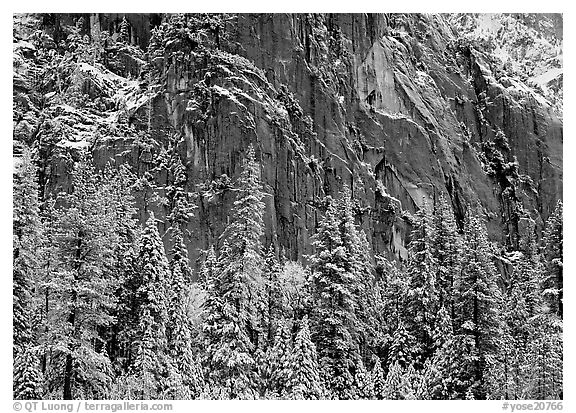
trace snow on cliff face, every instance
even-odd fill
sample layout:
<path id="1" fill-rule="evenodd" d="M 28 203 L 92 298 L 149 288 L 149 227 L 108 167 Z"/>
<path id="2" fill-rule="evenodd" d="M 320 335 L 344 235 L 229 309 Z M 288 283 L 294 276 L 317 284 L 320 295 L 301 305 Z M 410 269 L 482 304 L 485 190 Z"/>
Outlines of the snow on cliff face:
<path id="1" fill-rule="evenodd" d="M 451 20 L 458 31 L 481 46 L 484 51 L 492 57 L 490 62 L 494 70 L 523 83 L 537 94 L 548 100 L 560 116 L 562 116 L 563 80 L 563 54 L 562 19 L 559 15 L 493 14 L 460 14 L 452 17 Z"/>
<path id="2" fill-rule="evenodd" d="M 77 58 L 78 52 L 58 51 L 50 36 L 54 29 L 31 16 L 15 17 L 14 60 L 14 139 L 39 147 L 43 165 L 41 172 L 46 191 L 65 186 L 66 160 L 82 147 L 93 151 L 97 165 L 103 165 L 111 159 L 130 163 L 138 173 L 157 170 L 160 149 L 172 139 L 187 169 L 187 191 L 200 191 L 198 210 L 188 229 L 193 236 L 189 241 L 191 257 L 218 239 L 233 198 L 229 183 L 238 173 L 245 148 L 252 142 L 262 163 L 262 177 L 267 193 L 266 244 L 277 237 L 294 259 L 310 252 L 310 238 L 322 213 L 319 202 L 325 194 L 336 194 L 346 182 L 357 200 L 357 216 L 377 254 L 404 255 L 410 232 L 410 217 L 425 200 L 430 206 L 441 192 L 450 200 L 459 219 L 469 204 L 481 203 L 492 238 L 505 242 L 521 229 L 520 219 L 543 220 L 562 195 L 562 125 L 558 115 L 561 111 L 562 75 L 562 41 L 553 18 L 509 15 L 299 15 L 256 15 L 214 17 L 219 28 L 215 39 L 189 28 L 166 27 L 162 43 L 153 37 L 147 56 L 136 46 L 107 41 L 105 57 L 93 53 L 95 40 L 82 43 L 91 59 Z M 493 176 L 491 153 L 481 148 L 492 145 L 499 130 L 507 137 L 501 158 L 507 167 L 518 162 L 518 174 Z M 150 19 L 134 15 L 133 35 L 150 33 Z M 93 15 L 92 26 L 106 27 L 107 15 Z M 167 176 L 160 172 L 154 178 L 164 186 Z M 159 218 L 167 214 L 161 207 L 155 212 Z"/>

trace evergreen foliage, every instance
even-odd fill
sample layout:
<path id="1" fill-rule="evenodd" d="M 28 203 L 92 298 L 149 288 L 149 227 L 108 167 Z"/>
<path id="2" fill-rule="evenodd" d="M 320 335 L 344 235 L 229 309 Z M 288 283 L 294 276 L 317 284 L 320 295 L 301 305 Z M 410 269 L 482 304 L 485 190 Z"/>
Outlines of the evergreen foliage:
<path id="1" fill-rule="evenodd" d="M 286 385 L 287 392 L 294 398 L 315 399 L 322 399 L 322 392 L 316 349 L 311 339 L 308 323 L 308 319 L 304 318 L 301 323 L 291 354 L 289 355 L 288 368 L 289 373 Z"/>
<path id="2" fill-rule="evenodd" d="M 13 398 L 17 400 L 36 400 L 42 398 L 42 376 L 39 367 L 39 361 L 34 348 L 28 346 L 28 348 L 20 350 L 14 361 Z"/>
<path id="3" fill-rule="evenodd" d="M 14 358 L 23 349 L 33 344 L 33 339 L 35 327 L 32 320 L 33 308 L 33 297 L 35 284 L 39 279 L 40 262 L 38 256 L 38 250 L 42 244 L 43 229 L 40 214 L 38 194 L 39 190 L 35 167 L 30 150 L 26 148 L 14 176 L 13 205 L 13 334 Z"/>
<path id="4" fill-rule="evenodd" d="M 312 240 L 313 251 L 308 268 L 286 260 L 272 242 L 263 250 L 264 208 L 260 169 L 251 146 L 233 191 L 236 199 L 218 248 L 207 248 L 196 281 L 190 265 L 183 229 L 191 215 L 183 165 L 169 160 L 167 228 L 170 250 L 167 256 L 156 218 L 151 211 L 144 227 L 138 226 L 134 195 L 142 191 L 139 182 L 128 168 L 107 166 L 98 172 L 87 158 L 74 165 L 71 191 L 44 203 L 41 214 L 35 166 L 26 152 L 16 172 L 14 190 L 14 398 L 227 399 L 234 398 L 305 399 L 557 399 L 563 396 L 562 255 L 562 205 L 550 216 L 539 248 L 534 227 L 529 227 L 517 250 L 498 252 L 489 241 L 482 219 L 470 207 L 460 235 L 449 204 L 440 196 L 431 216 L 424 205 L 413 220 L 407 260 L 401 265 L 370 254 L 370 240 L 356 222 L 352 192 L 345 186 L 337 199 L 325 198 L 326 211 Z M 507 277 L 500 277 L 497 260 L 508 268 Z M 158 187 L 148 186 L 150 200 Z"/>
<path id="5" fill-rule="evenodd" d="M 547 219 L 543 240 L 543 255 L 545 263 L 545 267 L 542 282 L 543 292 L 550 311 L 563 319 L 563 204 L 559 200 L 553 214 Z"/>
<path id="6" fill-rule="evenodd" d="M 231 219 L 222 236 L 223 245 L 219 252 L 216 277 L 209 284 L 204 310 L 205 315 L 203 329 L 207 342 L 207 362 L 212 381 L 225 389 L 231 398 L 241 398 L 252 397 L 257 388 L 253 350 L 258 347 L 259 327 L 256 310 L 260 297 L 257 286 L 262 277 L 263 262 L 261 238 L 263 234 L 263 216 L 264 206 L 259 175 L 259 165 L 256 161 L 254 149 L 250 145 L 237 186 L 236 199 L 231 214 Z"/>
<path id="7" fill-rule="evenodd" d="M 455 317 L 456 333 L 473 337 L 475 349 L 478 354 L 473 366 L 474 388 L 474 395 L 476 399 L 485 398 L 487 394 L 487 381 L 485 376 L 490 366 L 499 361 L 504 326 L 502 318 L 503 310 L 503 299 L 500 288 L 497 284 L 497 271 L 492 260 L 494 253 L 487 237 L 486 230 L 479 217 L 472 211 L 468 211 L 464 226 L 464 247 L 462 255 L 461 271 L 457 276 L 455 281 L 456 295 L 456 313 Z"/>
<path id="8" fill-rule="evenodd" d="M 354 361 L 358 359 L 357 328 L 355 290 L 357 282 L 356 275 L 353 271 L 355 265 L 352 255 L 347 252 L 342 239 L 341 228 L 338 209 L 335 202 L 327 198 L 328 207 L 326 213 L 312 242 L 316 253 L 310 258 L 312 273 L 312 299 L 315 304 L 312 310 L 313 330 L 313 338 L 317 347 L 323 378 L 328 384 L 331 390 L 340 398 L 348 398 L 353 381 L 353 369 Z"/>

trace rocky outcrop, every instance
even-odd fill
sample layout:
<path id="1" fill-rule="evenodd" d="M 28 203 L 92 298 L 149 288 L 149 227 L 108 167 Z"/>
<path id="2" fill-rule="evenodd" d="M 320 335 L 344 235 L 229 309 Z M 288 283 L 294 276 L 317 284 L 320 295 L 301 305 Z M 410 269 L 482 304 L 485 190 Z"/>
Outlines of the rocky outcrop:
<path id="1" fill-rule="evenodd" d="M 173 147 L 187 168 L 186 190 L 197 193 L 195 215 L 188 227 L 190 253 L 194 260 L 199 250 L 218 242 L 233 198 L 230 182 L 237 176 L 245 149 L 252 142 L 261 161 L 266 201 L 266 242 L 281 243 L 295 260 L 310 253 L 310 238 L 323 211 L 322 196 L 339 192 L 344 184 L 350 187 L 356 200 L 356 214 L 376 253 L 402 257 L 410 235 L 410 215 L 422 206 L 430 208 L 441 192 L 450 198 L 460 223 L 468 205 L 482 205 L 492 238 L 515 248 L 523 219 L 543 223 L 562 194 L 562 122 L 552 104 L 533 88 L 514 76 L 500 76 L 498 60 L 458 33 L 448 15 L 310 15 L 250 15 L 198 17 L 179 30 L 165 30 L 162 41 L 154 40 L 137 79 L 123 83 L 100 67 L 98 76 L 80 65 L 74 69 L 72 89 L 115 102 L 102 110 L 112 126 L 98 128 L 98 139 L 86 138 L 101 165 L 111 158 L 132 163 L 139 172 L 154 171 L 156 155 L 162 147 Z M 133 44 L 148 43 L 151 24 L 160 24 L 158 16 L 130 21 L 135 38 Z M 97 23 L 104 31 L 119 17 L 98 15 Z M 168 184 L 169 175 L 158 173 L 155 177 L 159 192 Z M 139 143 L 143 134 L 155 143 L 144 151 Z M 168 213 L 162 205 L 153 207 L 161 217 Z M 15 131 L 27 129 L 15 120 Z"/>

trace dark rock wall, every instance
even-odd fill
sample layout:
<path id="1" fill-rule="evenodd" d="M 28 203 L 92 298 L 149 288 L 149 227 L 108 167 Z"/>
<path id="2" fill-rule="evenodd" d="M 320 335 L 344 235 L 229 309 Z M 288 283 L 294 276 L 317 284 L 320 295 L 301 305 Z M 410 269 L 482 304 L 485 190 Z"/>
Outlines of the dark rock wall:
<path id="1" fill-rule="evenodd" d="M 238 175 L 244 151 L 252 142 L 262 163 L 262 177 L 266 193 L 266 242 L 282 243 L 294 260 L 310 253 L 310 239 L 321 216 L 323 195 L 336 195 L 345 183 L 351 187 L 357 202 L 357 220 L 366 231 L 375 253 L 404 257 L 410 229 L 409 216 L 426 203 L 430 209 L 440 192 L 450 198 L 459 222 L 469 204 L 481 203 L 492 238 L 512 246 L 519 229 L 518 219 L 530 219 L 542 224 L 562 194 L 562 122 L 549 106 L 529 94 L 519 94 L 494 77 L 486 54 L 459 43 L 459 37 L 444 15 L 328 14 L 314 15 L 286 14 L 247 14 L 234 17 L 226 23 L 227 41 L 209 53 L 197 53 L 191 48 L 175 59 L 167 53 L 152 62 L 157 78 L 141 87 L 148 99 L 129 112 L 130 122 L 162 144 L 175 136 L 181 139 L 178 149 L 188 171 L 187 190 L 199 192 L 195 216 L 189 224 L 189 250 L 194 261 L 199 250 L 218 242 L 234 197 L 228 182 Z M 513 203 L 503 195 L 502 182 L 487 174 L 479 144 L 493 139 L 497 130 L 503 131 L 509 142 L 508 161 L 517 158 L 522 182 L 514 182 L 514 196 L 523 207 L 522 217 L 514 213 Z M 147 170 L 143 156 L 130 148 L 131 140 L 106 139 L 93 148 L 101 163 L 113 157 L 130 161 L 139 170 Z M 131 25 L 132 42 L 145 49 L 152 27 L 168 17 L 156 15 L 126 15 Z M 123 15 L 91 15 L 91 29 L 114 31 Z"/>

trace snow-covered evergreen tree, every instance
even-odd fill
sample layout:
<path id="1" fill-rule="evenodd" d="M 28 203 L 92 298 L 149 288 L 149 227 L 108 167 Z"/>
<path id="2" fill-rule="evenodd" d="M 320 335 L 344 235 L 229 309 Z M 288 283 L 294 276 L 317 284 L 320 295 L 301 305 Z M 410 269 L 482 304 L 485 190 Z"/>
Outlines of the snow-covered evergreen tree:
<path id="1" fill-rule="evenodd" d="M 162 390 L 162 380 L 161 375 L 167 374 L 169 365 L 167 360 L 168 346 L 166 331 L 168 319 L 168 299 L 167 284 L 170 277 L 170 270 L 163 243 L 159 234 L 154 214 L 150 213 L 140 240 L 138 261 L 140 266 L 138 287 L 136 295 L 137 314 L 139 322 L 138 335 L 136 342 L 135 359 L 131 373 L 136 377 L 142 376 L 146 378 L 147 382 L 146 386 L 142 387 L 142 396 L 148 398 L 159 394 Z"/>
<path id="2" fill-rule="evenodd" d="M 545 262 L 545 266 L 542 284 L 545 299 L 551 312 L 563 319 L 563 204 L 559 200 L 552 215 L 548 218 L 544 232 L 543 247 L 543 255 Z"/>
<path id="3" fill-rule="evenodd" d="M 409 375 L 406 370 L 407 369 L 402 368 L 399 362 L 394 362 L 390 367 L 387 374 L 384 388 L 383 399 L 396 400 L 415 399 L 414 394 L 409 381 Z"/>
<path id="4" fill-rule="evenodd" d="M 26 148 L 17 167 L 13 176 L 14 181 L 13 186 L 13 342 L 14 358 L 24 348 L 33 345 L 34 327 L 32 317 L 33 312 L 32 299 L 35 284 L 38 280 L 39 263 L 38 250 L 41 246 L 42 228 L 39 206 L 39 189 L 36 174 L 37 169 L 33 162 L 30 150 Z"/>
<path id="5" fill-rule="evenodd" d="M 120 24 L 119 31 L 119 36 L 118 38 L 120 42 L 126 43 L 130 43 L 130 39 L 129 34 L 130 25 L 127 20 L 125 16 L 124 16 Z"/>
<path id="6" fill-rule="evenodd" d="M 204 308 L 204 321 L 203 330 L 207 340 L 208 364 L 212 380 L 228 390 L 230 398 L 239 398 L 250 397 L 257 387 L 254 360 L 252 353 L 260 335 L 256 309 L 261 297 L 259 286 L 262 275 L 263 264 L 261 239 L 264 227 L 263 220 L 264 206 L 260 180 L 260 168 L 255 159 L 254 149 L 250 145 L 236 188 L 236 200 L 231 212 L 231 220 L 222 235 L 223 245 L 219 252 L 217 269 L 217 273 L 208 291 L 208 295 Z"/>
<path id="7" fill-rule="evenodd" d="M 328 208 L 315 236 L 312 242 L 316 253 L 310 257 L 312 272 L 311 280 L 312 288 L 312 299 L 315 304 L 312 310 L 313 332 L 313 338 L 317 347 L 323 378 L 334 393 L 340 398 L 348 398 L 353 381 L 353 366 L 359 355 L 357 339 L 357 320 L 355 315 L 356 303 L 355 290 L 357 286 L 357 280 L 350 252 L 344 245 L 340 231 L 339 212 L 336 205 L 331 198 L 327 197 Z"/>
<path id="8" fill-rule="evenodd" d="M 345 269 L 353 278 L 353 289 L 354 311 L 357 321 L 356 331 L 359 350 L 363 358 L 367 360 L 377 344 L 377 331 L 379 327 L 379 321 L 371 311 L 376 305 L 376 298 L 374 290 L 374 268 L 370 254 L 370 246 L 365 233 L 355 224 L 353 198 L 352 193 L 346 184 L 336 202 L 336 206 L 339 212 L 339 226 L 342 242 L 345 252 Z"/>
<path id="9" fill-rule="evenodd" d="M 376 361 L 374 367 L 370 373 L 371 377 L 372 384 L 373 382 L 374 393 L 375 399 L 382 400 L 386 398 L 386 376 L 382 367 L 380 358 L 376 357 Z"/>
<path id="10" fill-rule="evenodd" d="M 431 218 L 426 209 L 428 205 L 424 204 L 418 212 L 415 228 L 412 232 L 409 250 L 409 257 L 407 269 L 408 286 L 407 306 L 406 310 L 409 315 L 405 322 L 408 332 L 414 339 L 415 347 L 412 352 L 416 362 L 421 369 L 427 358 L 431 356 L 434 348 L 433 331 L 435 327 L 436 315 L 440 306 L 436 281 L 436 261 L 433 256 L 432 249 L 432 235 Z"/>
<path id="11" fill-rule="evenodd" d="M 290 326 L 286 320 L 279 320 L 273 344 L 268 350 L 266 354 L 266 358 L 264 370 L 264 379 L 266 383 L 266 392 L 269 394 L 274 394 L 280 397 L 289 395 L 289 382 L 291 375 L 291 355 L 293 351 L 292 340 L 292 335 L 290 330 Z"/>
<path id="12" fill-rule="evenodd" d="M 304 318 L 301 322 L 300 328 L 295 340 L 294 346 L 289 357 L 288 378 L 286 386 L 287 393 L 291 395 L 291 398 L 318 399 L 322 399 L 322 393 L 320 377 L 315 346 L 311 340 L 308 323 L 308 319 Z"/>
<path id="13" fill-rule="evenodd" d="M 271 243 L 265 256 L 265 262 L 263 271 L 265 286 L 265 298 L 262 304 L 262 325 L 264 328 L 265 342 L 269 345 L 273 340 L 277 327 L 279 318 L 286 316 L 286 309 L 284 303 L 284 296 L 280 276 L 282 271 L 282 267 L 276 255 L 274 244 Z"/>
<path id="14" fill-rule="evenodd" d="M 191 195 L 187 190 L 187 183 L 188 179 L 186 167 L 184 165 L 177 150 L 177 141 L 172 149 L 171 155 L 166 154 L 167 159 L 166 162 L 167 173 L 169 177 L 169 183 L 165 188 L 169 211 L 166 219 L 174 225 L 178 225 L 181 229 L 185 228 L 187 224 L 193 216 L 193 212 L 196 207 L 192 202 Z"/>
<path id="15" fill-rule="evenodd" d="M 42 388 L 42 376 L 39 367 L 39 360 L 37 356 L 35 348 L 31 347 L 27 347 L 19 350 L 14 360 L 13 381 L 13 398 L 17 400 L 34 400 L 41 399 L 43 395 Z"/>
<path id="16" fill-rule="evenodd" d="M 353 394 L 355 399 L 370 400 L 375 398 L 375 394 L 373 378 L 371 374 L 367 371 L 362 360 L 358 360 L 356 364 L 356 372 L 354 378 Z"/>
<path id="17" fill-rule="evenodd" d="M 489 243 L 485 227 L 480 218 L 475 212 L 468 211 L 464 227 L 464 244 L 462 258 L 462 269 L 455 281 L 456 295 L 456 309 L 455 324 L 456 334 L 473 336 L 478 358 L 474 363 L 473 374 L 476 384 L 474 395 L 476 399 L 482 399 L 487 396 L 486 381 L 484 376 L 489 366 L 498 366 L 500 361 L 501 341 L 503 333 L 503 303 L 501 291 L 497 283 L 497 271 L 492 261 L 493 252 Z"/>
<path id="18" fill-rule="evenodd" d="M 217 261 L 215 250 L 212 244 L 205 252 L 205 257 L 203 261 L 200 269 L 198 278 L 198 282 L 202 288 L 206 290 L 211 282 L 212 282 L 217 273 L 216 271 Z"/>
<path id="19" fill-rule="evenodd" d="M 537 399 L 561 399 L 563 395 L 563 328 L 562 321 L 555 315 L 544 313 L 537 317 L 534 323 L 535 328 L 530 340 L 530 348 L 529 357 L 530 375 L 529 384 L 527 390 L 528 398 Z"/>
<path id="20" fill-rule="evenodd" d="M 113 277 L 116 281 L 116 287 L 115 294 L 118 298 L 113 314 L 115 322 L 106 336 L 106 349 L 113 363 L 126 372 L 133 356 L 132 351 L 132 344 L 136 340 L 138 322 L 135 307 L 136 291 L 138 286 L 137 279 L 139 275 L 138 260 L 138 245 L 140 230 L 137 220 L 137 211 L 134 198 L 131 192 L 136 178 L 128 166 L 124 165 L 114 168 L 108 163 L 104 171 L 104 194 L 110 202 L 110 209 L 115 213 L 114 223 L 118 241 L 115 248 L 112 267 Z"/>
<path id="21" fill-rule="evenodd" d="M 168 307 L 167 336 L 171 367 L 173 371 L 172 377 L 178 377 L 178 380 L 172 379 L 172 391 L 175 396 L 186 399 L 198 397 L 204 386 L 202 374 L 192 351 L 191 324 L 188 312 L 189 297 L 190 293 L 189 288 L 192 276 L 192 271 L 189 266 L 186 247 L 183 242 L 182 234 L 177 224 L 172 229 L 172 239 L 174 247 L 171 252 L 170 269 L 170 277 L 167 287 L 169 303 Z"/>
<path id="22" fill-rule="evenodd" d="M 53 211 L 55 215 L 51 220 L 53 258 L 57 261 L 52 264 L 54 269 L 47 281 L 49 287 L 47 324 L 49 333 L 44 335 L 42 345 L 51 350 L 47 368 L 52 372 L 46 375 L 50 386 L 61 389 L 63 398 L 70 399 L 75 397 L 98 398 L 108 393 L 111 379 L 105 372 L 111 372 L 109 359 L 100 352 L 101 346 L 105 345 L 99 331 L 110 326 L 113 320 L 115 280 L 113 276 L 114 252 L 118 242 L 115 224 L 114 200 L 109 197 L 101 178 L 89 160 L 83 160 L 75 166 L 72 176 L 73 191 L 62 196 L 61 205 Z"/>
<path id="23" fill-rule="evenodd" d="M 457 231 L 457 227 L 451 205 L 448 202 L 441 193 L 435 206 L 432 221 L 432 233 L 430 247 L 432 256 L 435 261 L 435 274 L 436 288 L 438 295 L 439 305 L 444 306 L 449 310 L 452 318 L 454 315 L 454 305 L 453 300 L 454 278 L 459 271 L 460 265 L 460 257 L 462 249 L 460 237 Z"/>

